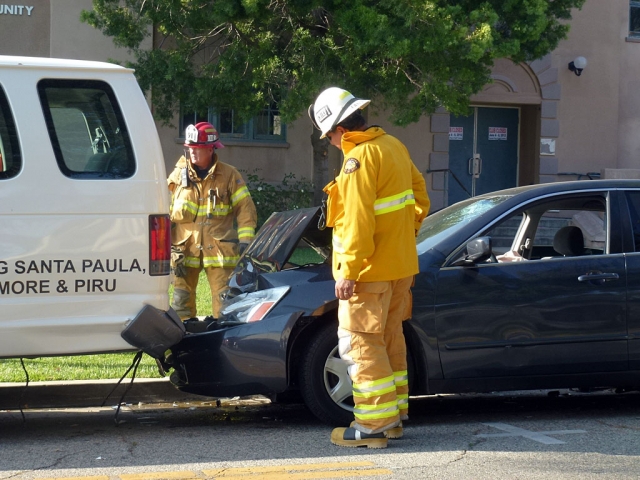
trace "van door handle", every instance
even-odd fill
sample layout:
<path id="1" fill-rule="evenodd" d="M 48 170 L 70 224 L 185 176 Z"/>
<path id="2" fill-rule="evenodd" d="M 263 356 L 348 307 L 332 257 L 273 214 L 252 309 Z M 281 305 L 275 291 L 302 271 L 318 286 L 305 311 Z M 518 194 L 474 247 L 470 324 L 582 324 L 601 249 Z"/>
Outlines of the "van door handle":
<path id="1" fill-rule="evenodd" d="M 578 282 L 585 282 L 598 281 L 598 284 L 601 284 L 607 281 L 614 280 L 619 280 L 619 274 L 614 273 L 590 272 L 588 274 L 578 276 Z"/>

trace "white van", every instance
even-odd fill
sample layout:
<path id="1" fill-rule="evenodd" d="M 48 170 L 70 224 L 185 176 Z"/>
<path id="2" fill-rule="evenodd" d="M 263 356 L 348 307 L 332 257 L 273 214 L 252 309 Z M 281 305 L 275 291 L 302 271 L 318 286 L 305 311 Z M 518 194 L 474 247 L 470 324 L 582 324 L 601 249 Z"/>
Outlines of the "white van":
<path id="1" fill-rule="evenodd" d="M 163 155 L 151 113 L 132 70 L 106 63 L 42 58 L 0 56 L 0 358 L 79 354 L 134 350 L 120 335 L 126 326 L 142 312 L 152 322 L 156 317 L 160 324 L 174 318 L 169 305 L 170 242 L 169 199 Z"/>

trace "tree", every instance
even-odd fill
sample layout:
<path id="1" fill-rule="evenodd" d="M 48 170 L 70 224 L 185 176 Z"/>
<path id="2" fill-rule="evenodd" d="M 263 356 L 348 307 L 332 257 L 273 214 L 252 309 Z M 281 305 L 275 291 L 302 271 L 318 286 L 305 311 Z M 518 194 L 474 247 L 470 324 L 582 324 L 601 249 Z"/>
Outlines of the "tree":
<path id="1" fill-rule="evenodd" d="M 209 106 L 220 110 L 231 109 L 242 119 L 248 119 L 273 102 L 277 103 L 284 122 L 289 122 L 300 115 L 324 87 L 338 85 L 362 97 L 376 98 L 376 106 L 388 109 L 395 124 L 406 125 L 442 106 L 457 114 L 466 114 L 470 97 L 490 81 L 490 72 L 495 58 L 509 58 L 517 62 L 538 59 L 553 50 L 566 35 L 572 8 L 581 8 L 584 0 L 171 0 L 93 0 L 94 11 L 82 11 L 82 20 L 112 37 L 116 45 L 130 49 L 136 60 L 131 64 L 142 88 L 151 92 L 156 117 L 167 122 L 181 106 L 204 113 Z M 151 31 L 154 36 L 154 50 L 141 49 L 140 44 Z"/>
<path id="2" fill-rule="evenodd" d="M 136 59 L 132 64 L 143 90 L 153 89 L 152 101 L 158 118 L 168 121 L 181 104 L 202 112 L 209 106 L 234 110 L 246 119 L 256 114 L 271 101 L 278 102 L 284 122 L 294 120 L 326 85 L 339 85 L 364 97 L 374 97 L 392 112 L 392 121 L 404 126 L 442 106 L 454 113 L 465 113 L 469 98 L 490 81 L 490 70 L 496 58 L 510 58 L 516 62 L 537 59 L 553 50 L 566 35 L 572 8 L 581 7 L 585 0 L 328 0 L 324 2 L 309 0 L 94 0 L 94 11 L 82 11 L 82 20 L 112 37 L 116 45 L 130 49 Z M 155 28 L 154 50 L 139 49 L 141 42 Z"/>

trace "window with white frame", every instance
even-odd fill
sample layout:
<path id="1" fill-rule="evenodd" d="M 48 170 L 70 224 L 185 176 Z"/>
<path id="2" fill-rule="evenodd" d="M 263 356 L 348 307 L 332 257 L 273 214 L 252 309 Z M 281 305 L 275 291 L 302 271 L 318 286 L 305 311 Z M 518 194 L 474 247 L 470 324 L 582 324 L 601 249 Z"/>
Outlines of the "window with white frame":
<path id="1" fill-rule="evenodd" d="M 629 35 L 631 37 L 640 37 L 640 1 L 634 0 L 630 0 L 630 12 Z"/>

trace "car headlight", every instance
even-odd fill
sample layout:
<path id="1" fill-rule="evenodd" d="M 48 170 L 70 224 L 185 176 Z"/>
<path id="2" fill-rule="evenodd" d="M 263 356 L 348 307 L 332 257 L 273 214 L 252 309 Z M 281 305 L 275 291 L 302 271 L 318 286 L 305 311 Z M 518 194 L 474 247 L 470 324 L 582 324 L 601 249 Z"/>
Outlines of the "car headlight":
<path id="1" fill-rule="evenodd" d="M 284 286 L 275 288 L 268 289 L 241 294 L 226 301 L 223 305 L 220 315 L 222 322 L 238 322 L 245 323 L 256 322 L 262 320 L 290 290 L 290 286 Z"/>

